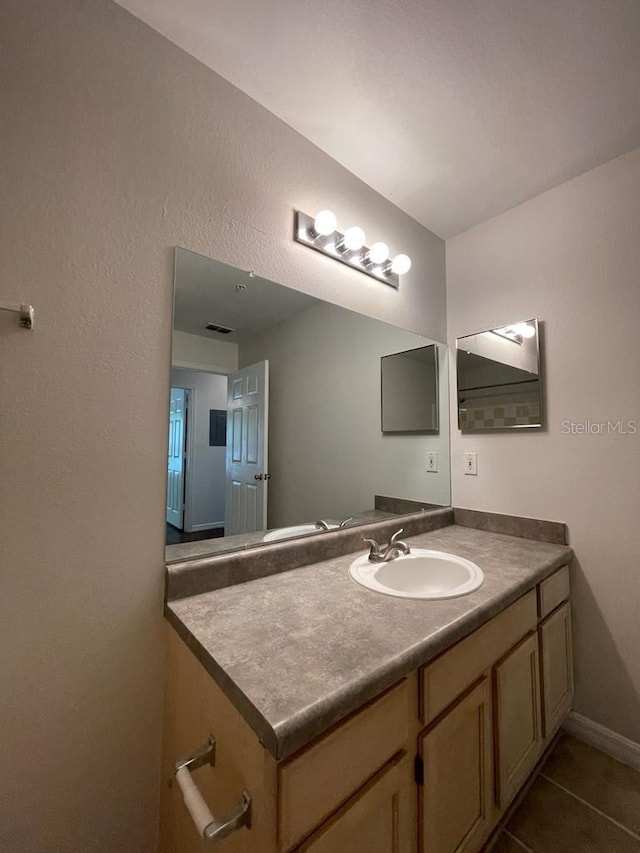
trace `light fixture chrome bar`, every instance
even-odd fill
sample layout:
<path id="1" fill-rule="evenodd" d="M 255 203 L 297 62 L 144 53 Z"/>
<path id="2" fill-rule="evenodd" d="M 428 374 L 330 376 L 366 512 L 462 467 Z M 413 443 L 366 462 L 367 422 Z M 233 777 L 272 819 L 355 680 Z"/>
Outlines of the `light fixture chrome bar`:
<path id="1" fill-rule="evenodd" d="M 34 307 L 25 303 L 20 304 L 10 303 L 0 303 L 0 310 L 18 313 L 20 316 L 19 321 L 22 328 L 32 330 L 34 323 Z"/>
<path id="2" fill-rule="evenodd" d="M 337 230 L 328 236 L 316 236 L 313 228 L 314 218 L 300 211 L 295 211 L 294 238 L 297 242 L 301 243 L 352 268 L 396 289 L 399 289 L 399 276 L 391 271 L 385 271 L 388 266 L 388 262 L 378 265 L 373 265 L 363 261 L 369 249 L 365 246 L 357 251 L 344 250 L 338 247 L 345 236 Z"/>

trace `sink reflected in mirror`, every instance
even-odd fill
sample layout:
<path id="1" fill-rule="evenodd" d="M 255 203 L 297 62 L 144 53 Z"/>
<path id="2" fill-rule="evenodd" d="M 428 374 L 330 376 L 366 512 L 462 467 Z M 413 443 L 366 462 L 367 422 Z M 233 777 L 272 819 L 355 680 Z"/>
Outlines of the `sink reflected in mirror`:
<path id="1" fill-rule="evenodd" d="M 263 537 L 263 542 L 271 542 L 306 535 L 312 533 L 320 533 L 324 531 L 339 529 L 339 523 L 327 523 L 326 527 L 311 523 L 286 527 L 269 531 Z"/>
<path id="2" fill-rule="evenodd" d="M 420 509 L 430 510 L 450 505 L 447 346 L 427 338 L 283 286 L 179 247 L 175 256 L 175 286 L 167 504 L 167 542 L 166 560 L 176 562 L 320 532 L 310 519 L 348 519 L 359 525 Z M 418 353 L 415 364 L 422 365 L 430 352 L 429 382 L 403 382 L 413 397 L 424 392 L 424 409 L 430 413 L 428 434 L 384 434 L 381 425 L 381 363 L 392 364 L 387 358 L 400 356 L 412 366 L 411 351 Z M 437 469 L 427 470 L 427 453 L 440 460 Z"/>
<path id="3" fill-rule="evenodd" d="M 411 548 L 410 553 L 382 563 L 370 562 L 368 554 L 362 555 L 352 563 L 349 572 L 354 581 L 370 590 L 391 596 L 420 599 L 445 599 L 467 595 L 480 587 L 484 581 L 482 569 L 473 562 L 449 553 L 432 550 Z"/>

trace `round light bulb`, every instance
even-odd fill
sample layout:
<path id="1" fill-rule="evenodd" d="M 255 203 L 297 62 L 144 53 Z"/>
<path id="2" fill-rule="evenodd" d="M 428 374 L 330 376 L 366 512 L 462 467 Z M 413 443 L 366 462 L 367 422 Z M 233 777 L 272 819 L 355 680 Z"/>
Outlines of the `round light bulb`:
<path id="1" fill-rule="evenodd" d="M 399 254 L 394 257 L 391 266 L 391 272 L 398 275 L 402 275 L 408 272 L 411 267 L 411 260 L 409 256 L 405 254 Z"/>
<path id="2" fill-rule="evenodd" d="M 517 323 L 512 328 L 513 333 L 523 338 L 532 338 L 535 334 L 535 329 L 527 323 Z"/>
<path id="3" fill-rule="evenodd" d="M 342 242 L 345 248 L 351 251 L 357 251 L 363 247 L 365 242 L 365 233 L 361 227 L 354 226 L 347 229 L 344 234 Z"/>
<path id="4" fill-rule="evenodd" d="M 384 263 L 389 258 L 389 247 L 383 242 L 375 242 L 370 248 L 368 252 L 368 260 L 373 264 L 379 265 Z"/>
<path id="5" fill-rule="evenodd" d="M 314 220 L 314 231 L 317 235 L 324 236 L 330 236 L 336 229 L 337 223 L 337 219 L 334 213 L 329 210 L 321 210 L 316 216 Z"/>

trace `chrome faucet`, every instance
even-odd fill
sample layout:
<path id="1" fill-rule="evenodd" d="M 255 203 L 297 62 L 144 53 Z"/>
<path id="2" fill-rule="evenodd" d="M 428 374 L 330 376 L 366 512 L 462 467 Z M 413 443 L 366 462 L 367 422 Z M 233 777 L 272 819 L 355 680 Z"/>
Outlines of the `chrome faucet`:
<path id="1" fill-rule="evenodd" d="M 315 522 L 315 526 L 321 530 L 328 531 L 328 530 L 341 529 L 345 528 L 353 519 L 353 517 L 349 517 L 338 524 L 328 522 L 322 519 Z"/>
<path id="2" fill-rule="evenodd" d="M 368 558 L 370 562 L 379 563 L 391 561 L 401 555 L 406 555 L 410 554 L 410 548 L 406 543 L 397 539 L 403 532 L 403 529 L 399 529 L 392 536 L 388 544 L 385 546 L 383 551 L 381 551 L 381 546 L 373 539 L 362 538 L 364 542 L 370 545 L 370 550 Z"/>

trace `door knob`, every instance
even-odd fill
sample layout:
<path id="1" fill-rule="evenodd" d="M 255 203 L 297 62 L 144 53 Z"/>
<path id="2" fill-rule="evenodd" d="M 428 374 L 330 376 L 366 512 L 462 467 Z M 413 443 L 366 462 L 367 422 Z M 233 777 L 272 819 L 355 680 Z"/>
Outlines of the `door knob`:
<path id="1" fill-rule="evenodd" d="M 254 477 L 255 480 L 267 480 L 271 479 L 271 474 L 261 473 L 259 474 L 255 474 Z"/>

